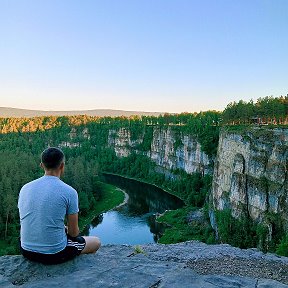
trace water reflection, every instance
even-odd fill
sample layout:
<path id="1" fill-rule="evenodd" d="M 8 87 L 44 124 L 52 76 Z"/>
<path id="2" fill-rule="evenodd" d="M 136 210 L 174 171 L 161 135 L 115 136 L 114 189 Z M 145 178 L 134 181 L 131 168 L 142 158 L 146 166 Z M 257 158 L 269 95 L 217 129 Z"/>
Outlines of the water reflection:
<path id="1" fill-rule="evenodd" d="M 124 190 L 129 195 L 129 199 L 127 204 L 108 212 L 102 214 L 94 219 L 90 225 L 86 228 L 85 235 L 96 235 L 100 237 L 103 244 L 138 244 L 153 243 L 158 241 L 164 230 L 164 226 L 155 221 L 155 214 L 164 212 L 165 210 L 176 209 L 183 206 L 183 202 L 179 199 L 154 186 L 137 181 L 124 178 L 118 176 L 105 174 L 104 179 L 106 182 L 114 185 Z"/>

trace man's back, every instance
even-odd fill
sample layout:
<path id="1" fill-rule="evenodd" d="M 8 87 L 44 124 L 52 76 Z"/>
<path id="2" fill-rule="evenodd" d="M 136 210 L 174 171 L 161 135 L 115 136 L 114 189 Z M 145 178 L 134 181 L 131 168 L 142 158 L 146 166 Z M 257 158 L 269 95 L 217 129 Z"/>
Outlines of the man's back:
<path id="1" fill-rule="evenodd" d="M 64 249 L 67 243 L 67 239 L 64 227 L 64 219 L 66 214 L 71 214 L 78 213 L 78 196 L 76 190 L 63 182 L 57 176 L 48 176 L 46 175 L 25 185 L 20 191 L 18 205 L 20 215 L 21 229 L 21 245 L 25 250 L 47 254 L 51 254 L 56 253 Z"/>

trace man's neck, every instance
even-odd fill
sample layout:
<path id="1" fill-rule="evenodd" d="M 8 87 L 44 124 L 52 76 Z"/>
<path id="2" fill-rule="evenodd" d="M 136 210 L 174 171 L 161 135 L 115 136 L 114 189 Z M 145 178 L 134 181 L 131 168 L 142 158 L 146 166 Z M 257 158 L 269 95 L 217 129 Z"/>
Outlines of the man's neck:
<path id="1" fill-rule="evenodd" d="M 60 172 L 56 171 L 45 171 L 45 176 L 54 176 L 60 178 L 61 174 L 61 170 Z"/>

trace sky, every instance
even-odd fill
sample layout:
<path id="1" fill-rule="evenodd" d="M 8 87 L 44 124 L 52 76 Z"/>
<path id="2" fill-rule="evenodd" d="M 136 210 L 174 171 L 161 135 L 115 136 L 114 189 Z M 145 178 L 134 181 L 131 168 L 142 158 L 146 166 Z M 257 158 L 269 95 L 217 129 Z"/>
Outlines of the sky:
<path id="1" fill-rule="evenodd" d="M 174 112 L 190 112 L 210 110 L 223 110 L 227 104 L 234 101 L 256 99 L 260 97 L 286 95 L 288 91 L 288 0 L 113 0 L 0 0 L 0 106 L 30 109 L 53 110 L 116 109 L 120 110 Z"/>

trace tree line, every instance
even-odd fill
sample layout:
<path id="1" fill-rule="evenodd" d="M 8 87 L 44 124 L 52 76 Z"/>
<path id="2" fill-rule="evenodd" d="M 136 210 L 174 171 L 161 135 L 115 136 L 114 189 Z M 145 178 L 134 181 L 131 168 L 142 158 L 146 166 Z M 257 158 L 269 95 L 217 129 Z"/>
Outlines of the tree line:
<path id="1" fill-rule="evenodd" d="M 269 96 L 260 98 L 256 101 L 251 100 L 247 102 L 242 100 L 236 102 L 232 102 L 227 105 L 223 112 L 215 111 L 208 111 L 196 113 L 190 113 L 186 112 L 180 113 L 167 113 L 157 116 L 130 116 L 104 117 L 83 115 L 67 116 L 45 116 L 29 118 L 22 117 L 18 118 L 4 118 L 0 116 L 0 133 L 3 134 L 17 132 L 34 132 L 45 131 L 54 128 L 95 124 L 106 125 L 114 127 L 131 127 L 133 131 L 133 127 L 158 126 L 186 126 L 186 130 L 190 133 L 197 134 L 203 131 L 203 127 L 219 126 L 229 124 L 237 125 L 238 124 L 270 124 L 274 125 L 281 124 L 287 125 L 288 109 L 288 95 L 277 97 Z"/>
<path id="2" fill-rule="evenodd" d="M 241 100 L 238 102 L 233 102 L 227 105 L 222 114 L 222 124 L 230 124 L 234 125 L 241 124 L 256 124 L 261 125 L 265 124 L 276 125 L 282 124 L 283 125 L 288 125 L 288 95 L 286 96 L 274 97 L 270 96 L 259 98 L 255 103 L 252 99 L 248 102 Z"/>

